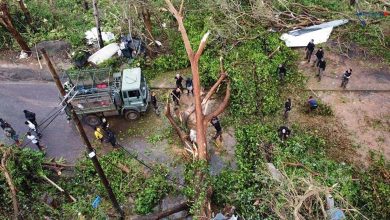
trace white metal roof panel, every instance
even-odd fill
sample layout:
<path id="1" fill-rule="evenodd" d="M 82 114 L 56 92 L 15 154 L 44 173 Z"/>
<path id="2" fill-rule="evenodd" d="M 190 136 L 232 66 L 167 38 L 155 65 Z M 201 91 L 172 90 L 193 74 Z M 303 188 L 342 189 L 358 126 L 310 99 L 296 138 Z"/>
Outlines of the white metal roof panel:
<path id="1" fill-rule="evenodd" d="M 141 68 L 137 67 L 139 68 L 125 69 L 123 70 L 122 89 L 122 91 L 133 90 L 137 90 L 140 88 L 141 74 Z"/>

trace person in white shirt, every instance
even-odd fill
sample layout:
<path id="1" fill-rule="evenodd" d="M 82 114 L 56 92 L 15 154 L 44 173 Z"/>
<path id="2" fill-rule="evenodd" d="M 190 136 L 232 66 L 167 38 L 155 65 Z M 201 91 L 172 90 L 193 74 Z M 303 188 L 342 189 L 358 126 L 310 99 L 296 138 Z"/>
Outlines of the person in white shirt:
<path id="1" fill-rule="evenodd" d="M 32 136 L 31 132 L 27 132 L 27 139 L 31 141 L 31 142 L 37 146 L 40 151 L 44 151 L 44 147 L 40 144 L 39 139 L 37 139 L 33 134 Z"/>
<path id="2" fill-rule="evenodd" d="M 31 121 L 27 120 L 26 122 L 25 120 L 25 124 L 29 127 L 30 131 L 31 131 L 31 130 L 35 132 L 40 139 L 42 137 L 41 133 L 39 133 L 37 128 Z"/>

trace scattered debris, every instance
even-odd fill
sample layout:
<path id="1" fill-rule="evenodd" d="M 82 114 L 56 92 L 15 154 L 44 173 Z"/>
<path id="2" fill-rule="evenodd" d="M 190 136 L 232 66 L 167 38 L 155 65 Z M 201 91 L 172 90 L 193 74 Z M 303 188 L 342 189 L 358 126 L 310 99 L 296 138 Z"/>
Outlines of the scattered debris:
<path id="1" fill-rule="evenodd" d="M 28 58 L 28 54 L 26 52 L 22 51 L 21 52 L 19 56 L 19 59 L 24 59 Z"/>
<path id="2" fill-rule="evenodd" d="M 97 29 L 98 28 L 94 27 L 93 28 L 85 32 L 85 37 L 87 40 L 87 44 L 90 45 L 97 43 L 98 39 Z M 115 39 L 115 35 L 113 33 L 109 32 L 101 32 L 102 36 L 102 40 L 105 42 L 109 42 Z"/>
<path id="3" fill-rule="evenodd" d="M 287 33 L 281 34 L 283 35 L 279 38 L 284 41 L 285 41 L 287 47 L 305 47 L 311 39 L 314 39 L 314 43 L 317 44 L 323 43 L 327 41 L 334 27 L 336 27 L 347 23 L 349 21 L 345 19 L 342 20 L 337 20 L 329 22 L 324 23 L 319 25 L 315 25 L 301 29 L 294 30 Z"/>
<path id="4" fill-rule="evenodd" d="M 97 64 L 96 65 L 101 63 L 115 55 L 120 49 L 119 45 L 116 43 L 111 43 L 99 50 L 88 58 L 88 62 L 95 64 Z"/>

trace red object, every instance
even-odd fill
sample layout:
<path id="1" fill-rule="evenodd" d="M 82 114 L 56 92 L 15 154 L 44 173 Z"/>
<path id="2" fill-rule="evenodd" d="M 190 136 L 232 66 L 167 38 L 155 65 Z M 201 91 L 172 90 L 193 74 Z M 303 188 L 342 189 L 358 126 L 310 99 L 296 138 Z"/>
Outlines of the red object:
<path id="1" fill-rule="evenodd" d="M 105 83 L 100 83 L 102 84 L 97 84 L 96 87 L 99 88 L 107 88 L 107 84 Z"/>
<path id="2" fill-rule="evenodd" d="M 390 15 L 390 13 L 388 11 L 384 11 L 383 14 L 385 16 L 386 16 Z"/>

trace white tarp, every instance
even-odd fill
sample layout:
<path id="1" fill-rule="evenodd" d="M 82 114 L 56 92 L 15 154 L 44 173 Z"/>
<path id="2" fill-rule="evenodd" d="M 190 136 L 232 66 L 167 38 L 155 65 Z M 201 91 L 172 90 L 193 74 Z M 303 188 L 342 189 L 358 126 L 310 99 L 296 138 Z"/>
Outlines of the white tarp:
<path id="1" fill-rule="evenodd" d="M 99 50 L 88 58 L 88 61 L 95 64 L 99 64 L 110 58 L 116 54 L 120 49 L 119 44 L 115 43 L 112 43 L 108 45 Z"/>
<path id="2" fill-rule="evenodd" d="M 85 37 L 87 40 L 87 44 L 90 45 L 96 43 L 98 38 L 97 29 L 98 28 L 94 27 L 93 28 L 85 32 Z M 102 32 L 102 39 L 104 42 L 108 42 L 115 39 L 115 37 L 113 33 L 109 32 Z"/>
<path id="3" fill-rule="evenodd" d="M 285 41 L 287 47 L 304 47 L 308 44 L 311 39 L 314 39 L 314 43 L 317 44 L 323 43 L 327 41 L 334 27 L 336 27 L 347 23 L 349 21 L 345 19 L 342 20 L 337 20 L 329 22 L 324 23 L 319 25 L 315 25 L 301 29 L 294 30 L 287 33 L 281 34 L 283 35 L 279 38 L 284 41 Z"/>

